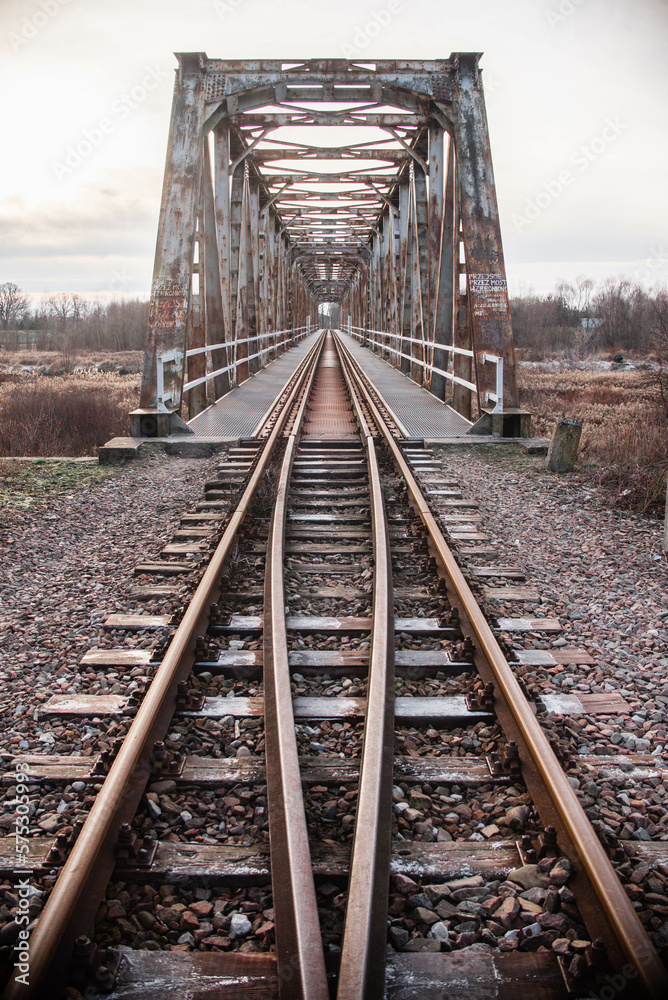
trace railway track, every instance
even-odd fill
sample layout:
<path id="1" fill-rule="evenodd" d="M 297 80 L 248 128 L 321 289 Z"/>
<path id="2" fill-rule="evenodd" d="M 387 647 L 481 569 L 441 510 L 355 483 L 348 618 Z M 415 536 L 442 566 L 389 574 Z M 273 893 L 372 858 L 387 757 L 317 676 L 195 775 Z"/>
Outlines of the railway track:
<path id="1" fill-rule="evenodd" d="M 434 997 L 667 995 L 667 974 L 609 860 L 617 845 L 601 845 L 443 534 L 436 503 L 446 503 L 462 554 L 490 558 L 476 525 L 456 531 L 464 504 L 421 443 L 402 440 L 385 407 L 337 336 L 322 334 L 275 405 L 259 437 L 234 449 L 160 561 L 140 564 L 136 597 L 157 602 L 173 591 L 167 580 L 194 572 L 189 556 L 206 557 L 193 593 L 178 621 L 160 614 L 111 615 L 106 623 L 119 645 L 83 657 L 90 668 L 134 675 L 131 697 L 94 694 L 51 698 L 43 713 L 59 718 L 116 718 L 122 738 L 96 758 L 15 757 L 9 763 L 7 782 L 62 785 L 84 796 L 81 821 L 55 839 L 30 837 L 20 858 L 3 846 L 1 873 L 42 885 L 46 902 L 24 949 L 29 971 L 27 984 L 18 965 L 3 997 L 94 996 L 160 998 L 171 993 L 207 997 Z M 134 631 L 163 638 L 153 651 L 127 646 L 123 640 Z M 512 577 L 512 568 L 490 566 L 477 572 L 490 579 Z"/>

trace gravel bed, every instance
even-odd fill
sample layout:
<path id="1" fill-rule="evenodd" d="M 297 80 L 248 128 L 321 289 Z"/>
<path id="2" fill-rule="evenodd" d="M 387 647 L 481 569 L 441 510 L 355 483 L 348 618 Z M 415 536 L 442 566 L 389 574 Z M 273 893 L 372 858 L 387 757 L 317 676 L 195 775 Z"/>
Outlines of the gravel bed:
<path id="1" fill-rule="evenodd" d="M 295 724 L 299 754 L 303 756 L 317 756 L 321 754 L 343 758 L 359 758 L 361 754 L 364 726 L 363 721 L 335 721 L 326 720 L 310 724 Z"/>
<path id="2" fill-rule="evenodd" d="M 177 785 L 174 781 L 168 779 L 155 782 L 150 786 L 132 824 L 139 835 L 162 841 L 213 844 L 219 843 L 248 845 L 268 840 L 268 823 L 266 786 L 242 785 L 212 790 Z"/>
<path id="3" fill-rule="evenodd" d="M 596 658 L 596 667 L 517 668 L 532 693 L 620 692 L 630 707 L 627 715 L 541 718 L 564 751 L 591 755 L 591 763 L 569 772 L 571 781 L 602 838 L 616 835 L 627 849 L 616 864 L 643 923 L 656 933 L 668 917 L 668 862 L 650 867 L 633 856 L 633 845 L 643 840 L 668 840 L 668 771 L 658 766 L 668 738 L 663 690 L 668 613 L 664 606 L 665 563 L 653 557 L 660 551 L 660 526 L 632 515 L 598 510 L 576 475 L 566 479 L 515 467 L 494 466 L 494 496 L 489 491 L 490 467 L 482 458 L 453 450 L 439 453 L 446 477 L 460 480 L 464 496 L 476 496 L 502 563 L 519 563 L 542 596 L 541 603 L 495 602 L 487 607 L 498 616 L 559 617 L 566 629 L 559 637 L 503 635 L 506 648 L 582 646 Z M 159 457 L 142 458 L 105 481 L 11 519 L 2 532 L 10 554 L 0 586 L 4 623 L 12 625 L 0 658 L 0 675 L 17 697 L 0 712 L 0 750 L 92 756 L 124 734 L 128 721 L 37 719 L 38 707 L 53 693 L 123 694 L 146 683 L 146 668 L 104 671 L 76 667 L 84 651 L 95 648 L 151 649 L 157 658 L 169 632 L 112 633 L 101 627 L 108 613 L 170 613 L 181 608 L 179 596 L 139 603 L 131 597 L 131 587 L 156 580 L 131 578 L 139 559 L 154 558 L 219 462 Z M 566 859 L 547 859 L 509 873 L 505 880 L 470 876 L 434 885 L 395 875 L 390 898 L 389 947 L 399 951 L 446 951 L 472 946 L 525 951 L 545 947 L 565 956 L 574 973 L 582 966 L 589 941 L 568 883 L 572 871 Z M 113 882 L 95 920 L 97 942 L 148 949 L 268 951 L 275 944 L 271 887 L 153 886 Z M 538 832 L 541 826 L 523 784 L 414 784 L 397 780 L 393 792 L 393 842 L 499 842 Z M 166 779 L 151 782 L 133 823 L 140 836 L 181 843 L 255 845 L 269 840 L 265 785 L 197 789 Z M 369 616 L 369 598 L 309 598 L 307 591 L 329 585 L 370 590 L 372 558 L 367 554 L 324 557 L 322 574 L 300 573 L 298 565 L 322 560 L 292 553 L 286 601 L 291 615 Z M 170 726 L 166 747 L 185 755 L 225 758 L 261 757 L 265 751 L 262 719 L 179 718 Z M 402 756 L 477 758 L 503 748 L 505 740 L 498 726 L 482 723 L 470 728 L 397 727 L 394 748 Z M 93 801 L 98 785 L 29 785 L 30 837 L 69 833 Z M 310 837 L 318 843 L 345 844 L 352 840 L 357 802 L 357 784 L 310 786 L 304 795 Z M 299 754 L 312 757 L 360 758 L 364 725 L 360 719 L 296 724 Z M 257 615 L 262 606 L 233 592 L 261 589 L 264 559 L 252 551 L 262 533 L 244 539 L 220 610 Z M 293 693 L 301 696 L 366 697 L 367 680 L 350 672 L 350 677 L 293 673 Z M 318 895 L 324 942 L 337 952 L 347 897 L 340 886 L 320 881 Z M 473 674 L 396 679 L 397 695 L 446 696 L 471 691 Z M 189 683 L 206 696 L 262 696 L 260 679 L 222 676 L 203 671 Z M 290 636 L 290 649 L 368 651 L 370 634 Z M 428 587 L 435 577 L 419 544 L 414 553 L 394 556 L 395 585 Z M 397 598 L 394 612 L 401 617 L 447 616 L 442 595 L 423 599 Z M 17 902 L 12 884 L 0 883 L 0 946 L 12 942 Z M 210 649 L 262 649 L 258 637 L 231 634 L 210 637 Z M 452 640 L 397 634 L 397 649 L 453 649 Z M 657 768 L 644 770 L 624 761 L 597 761 L 597 756 L 633 752 L 657 755 Z M 12 833 L 14 790 L 3 789 L 2 833 Z M 37 917 L 50 884 L 49 876 L 36 881 L 30 916 Z M 328 573 L 328 564 L 350 564 L 350 573 Z M 412 536 L 414 517 L 394 529 Z M 389 515 L 406 515 L 399 499 L 394 500 Z M 397 482 L 384 474 L 386 497 Z"/>
<path id="4" fill-rule="evenodd" d="M 546 668 L 517 668 L 531 694 L 620 694 L 630 708 L 616 715 L 586 714 L 548 717 L 541 711 L 541 722 L 569 753 L 591 755 L 591 763 L 568 772 L 584 807 L 602 839 L 617 836 L 624 850 L 615 864 L 640 917 L 660 948 L 666 946 L 668 936 L 663 932 L 668 914 L 668 849 L 652 867 L 634 857 L 634 844 L 645 841 L 668 841 L 668 698 L 665 681 L 668 658 L 668 604 L 666 598 L 666 561 L 662 554 L 662 524 L 650 518 L 608 508 L 579 471 L 560 477 L 546 471 L 544 459 L 528 460 L 500 449 L 490 457 L 484 452 L 451 448 L 435 452 L 446 476 L 458 479 L 464 497 L 475 498 L 484 517 L 482 528 L 498 551 L 498 559 L 476 558 L 478 564 L 496 561 L 523 567 L 528 584 L 540 593 L 540 602 L 488 602 L 488 610 L 499 616 L 558 617 L 564 629 L 558 636 L 501 634 L 508 649 L 580 647 L 595 659 L 594 666 L 569 664 Z M 657 767 L 636 768 L 623 757 L 627 754 L 654 755 Z M 614 767 L 595 759 L 603 754 L 618 757 Z"/>
<path id="5" fill-rule="evenodd" d="M 433 757 L 472 756 L 478 758 L 483 754 L 501 750 L 505 747 L 505 739 L 497 725 L 487 726 L 481 722 L 475 726 L 463 728 L 459 727 L 444 729 L 437 729 L 433 727 L 419 729 L 397 726 L 395 732 L 395 750 L 397 754 L 415 757 Z"/>
<path id="6" fill-rule="evenodd" d="M 108 613 L 175 613 L 190 587 L 180 579 L 176 595 L 138 603 L 131 592 L 142 580 L 132 575 L 136 562 L 157 558 L 162 546 L 169 541 L 181 515 L 201 499 L 202 483 L 210 476 L 217 460 L 180 459 L 154 453 L 138 460 L 91 484 L 80 485 L 75 492 L 58 494 L 25 510 L 15 508 L 4 512 L 0 526 L 3 562 L 0 578 L 0 623 L 3 636 L 0 648 L 0 681 L 13 695 L 0 706 L 0 752 L 92 756 L 124 734 L 129 723 L 113 719 L 39 719 L 40 706 L 54 693 L 117 693 L 139 684 L 145 675 L 143 668 L 127 672 L 79 669 L 78 662 L 88 649 L 114 647 L 119 637 L 101 627 Z M 29 783 L 29 819 L 26 835 L 31 838 L 69 831 L 91 805 L 96 787 L 52 786 Z M 6 881 L 0 888 L 0 978 L 7 974 L 10 947 L 20 927 L 13 919 L 17 912 L 14 886 Z M 16 825 L 13 788 L 2 789 L 1 835 L 10 837 Z M 30 921 L 36 917 L 52 879 L 48 876 L 31 880 Z M 141 632 L 122 637 L 125 648 L 157 648 L 161 640 L 159 633 Z"/>
<path id="7" fill-rule="evenodd" d="M 541 948 L 548 948 L 565 957 L 573 973 L 584 968 L 584 954 L 590 944 L 572 893 L 566 885 L 573 871 L 568 859 L 549 859 L 511 871 L 504 880 L 486 880 L 480 875 L 468 876 L 436 884 L 419 883 L 404 875 L 394 876 L 389 911 L 390 923 L 388 935 L 390 944 L 397 951 L 449 951 L 463 949 L 473 945 L 489 946 L 502 951 L 535 951 Z"/>
<path id="8" fill-rule="evenodd" d="M 272 905 L 271 886 L 251 887 L 236 890 L 226 885 L 192 889 L 166 884 L 159 887 L 113 882 L 108 885 L 106 896 L 98 911 L 95 922 L 96 940 L 99 946 L 129 945 L 140 950 L 203 951 L 222 951 L 259 952 L 269 950 L 274 941 L 274 917 Z"/>
<path id="9" fill-rule="evenodd" d="M 402 841 L 443 841 L 464 840 L 480 842 L 509 839 L 541 829 L 527 792 L 518 786 L 486 785 L 475 788 L 439 785 L 434 788 L 429 784 L 409 784 L 398 782 L 393 791 L 395 822 L 393 826 L 394 839 Z"/>

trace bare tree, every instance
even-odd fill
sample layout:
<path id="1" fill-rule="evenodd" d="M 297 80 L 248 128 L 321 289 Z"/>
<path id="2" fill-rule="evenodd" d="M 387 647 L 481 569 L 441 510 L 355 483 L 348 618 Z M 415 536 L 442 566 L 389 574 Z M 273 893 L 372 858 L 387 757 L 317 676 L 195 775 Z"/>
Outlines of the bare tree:
<path id="1" fill-rule="evenodd" d="M 70 325 L 71 321 L 75 321 L 81 317 L 83 299 L 75 293 L 59 292 L 48 297 L 46 301 L 46 309 L 53 322 L 55 323 L 59 332 L 64 333 Z"/>
<path id="2" fill-rule="evenodd" d="M 592 308 L 592 301 L 595 282 L 590 278 L 585 275 L 578 275 L 575 280 L 575 307 L 580 318 L 581 324 L 587 333 L 589 333 L 591 319 L 593 315 Z"/>
<path id="3" fill-rule="evenodd" d="M 52 321 L 56 327 L 56 343 L 62 354 L 63 363 L 67 369 L 72 363 L 72 352 L 75 345 L 75 333 L 88 311 L 87 303 L 76 293 L 60 292 L 50 296 L 46 301 L 46 309 Z"/>
<path id="4" fill-rule="evenodd" d="M 602 320 L 597 332 L 600 343 L 613 349 L 639 350 L 646 349 L 649 345 L 649 326 L 650 298 L 641 285 L 633 283 L 626 278 L 606 280 L 594 299 L 595 314 Z"/>
<path id="5" fill-rule="evenodd" d="M 67 322 L 71 316 L 71 309 L 70 298 L 67 293 L 57 293 L 48 297 L 45 304 L 47 313 L 60 332 L 65 330 Z"/>
<path id="6" fill-rule="evenodd" d="M 12 282 L 0 283 L 0 324 L 4 330 L 17 325 L 21 321 L 28 311 L 31 299 L 29 295 L 22 293 L 18 286 Z"/>
<path id="7" fill-rule="evenodd" d="M 649 381 L 658 390 L 666 417 L 668 418 L 668 288 L 664 286 L 657 289 L 654 296 L 651 300 L 652 316 L 650 338 L 651 347 L 655 355 L 658 368 L 648 373 Z"/>

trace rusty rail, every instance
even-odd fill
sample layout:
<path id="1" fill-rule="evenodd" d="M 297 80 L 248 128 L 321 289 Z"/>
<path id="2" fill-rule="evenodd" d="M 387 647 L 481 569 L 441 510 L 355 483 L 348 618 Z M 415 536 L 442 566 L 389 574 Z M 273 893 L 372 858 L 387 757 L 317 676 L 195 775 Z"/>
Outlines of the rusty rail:
<path id="1" fill-rule="evenodd" d="M 328 1000 L 329 995 L 310 854 L 292 702 L 284 596 L 284 538 L 290 477 L 299 433 L 304 415 L 315 369 L 313 365 L 286 446 L 269 534 L 265 570 L 263 640 L 265 727 L 265 750 L 273 900 L 276 913 L 276 951 L 280 1000 Z"/>
<path id="2" fill-rule="evenodd" d="M 610 954 L 621 954 L 634 968 L 633 974 L 646 997 L 661 1000 L 668 996 L 668 975 L 609 859 L 552 749 L 492 631 L 476 601 L 399 447 L 390 432 L 370 393 L 360 378 L 359 384 L 369 411 L 392 453 L 396 466 L 406 483 L 414 506 L 427 529 L 439 563 L 457 600 L 463 608 L 494 678 L 497 694 L 507 705 L 521 735 L 525 753 L 521 754 L 523 768 L 536 769 L 564 830 L 576 853 L 572 860 L 589 881 L 609 928 L 605 943 Z M 358 371 L 358 365 L 335 333 L 338 345 L 353 371 Z"/>
<path id="3" fill-rule="evenodd" d="M 390 544 L 374 438 L 361 407 L 350 373 L 337 349 L 340 362 L 367 451 L 371 505 L 374 564 L 372 630 L 369 661 L 367 706 L 360 771 L 359 790 L 337 994 L 337 1000 L 355 1000 L 382 995 L 385 981 L 386 933 L 391 853 L 393 760 L 394 746 L 394 606 Z"/>
<path id="4" fill-rule="evenodd" d="M 98 858 L 103 848 L 113 851 L 118 813 L 129 785 L 165 703 L 175 699 L 175 687 L 182 662 L 194 645 L 194 638 L 205 619 L 220 576 L 234 540 L 283 430 L 292 405 L 297 399 L 307 370 L 304 366 L 301 381 L 295 383 L 272 430 L 254 472 L 172 639 L 170 644 L 68 858 L 63 867 L 30 939 L 31 976 L 29 986 L 11 979 L 3 995 L 3 1000 L 27 1000 L 38 996 L 81 898 L 93 881 Z M 322 335 L 307 356 L 313 361 L 323 342 Z"/>

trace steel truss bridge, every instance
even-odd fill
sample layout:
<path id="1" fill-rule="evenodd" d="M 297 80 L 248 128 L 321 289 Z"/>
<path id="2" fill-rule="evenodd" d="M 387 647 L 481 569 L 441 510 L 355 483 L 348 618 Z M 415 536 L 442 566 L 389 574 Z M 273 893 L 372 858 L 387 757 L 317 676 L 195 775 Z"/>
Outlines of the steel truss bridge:
<path id="1" fill-rule="evenodd" d="M 208 58 L 204 53 L 180 53 L 178 59 L 156 251 L 140 406 L 132 415 L 132 433 L 150 436 L 184 428 L 180 418 L 190 419 L 319 326 L 341 327 L 470 420 L 492 409 L 504 435 L 520 433 L 512 331 L 479 53 L 459 53 L 435 61 L 263 60 L 228 61 Z"/>

